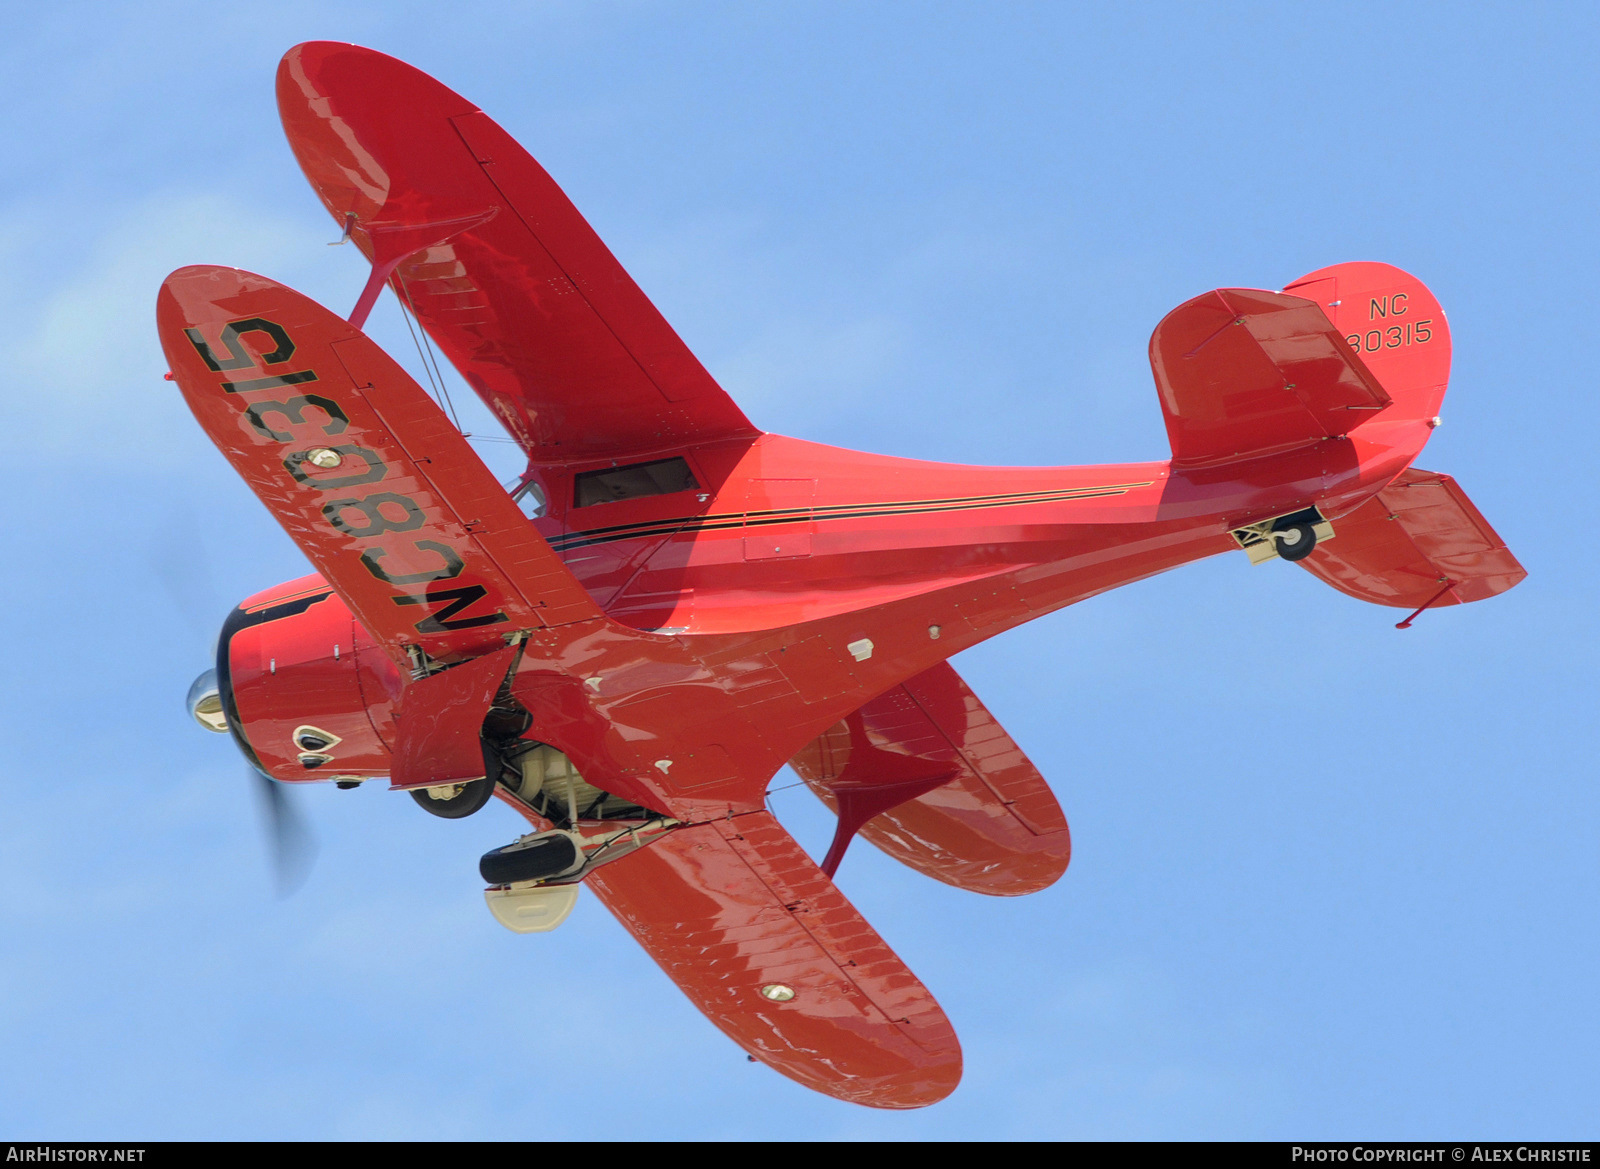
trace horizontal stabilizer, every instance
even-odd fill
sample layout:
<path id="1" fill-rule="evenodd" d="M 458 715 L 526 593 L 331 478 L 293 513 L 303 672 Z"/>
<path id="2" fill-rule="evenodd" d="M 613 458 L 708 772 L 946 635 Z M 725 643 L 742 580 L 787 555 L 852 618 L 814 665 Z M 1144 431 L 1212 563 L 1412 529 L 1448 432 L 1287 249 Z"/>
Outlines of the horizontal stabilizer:
<path id="1" fill-rule="evenodd" d="M 1364 601 L 1402 608 L 1436 607 L 1478 601 L 1511 589 L 1527 574 L 1487 521 L 1450 476 L 1411 468 L 1354 512 L 1334 522 L 1339 538 L 1319 546 L 1299 565 L 1339 590 Z"/>
<path id="2" fill-rule="evenodd" d="M 403 664 L 410 646 L 446 662 L 504 646 L 507 634 L 602 618 L 593 601 L 427 394 L 370 339 L 313 300 L 267 278 L 230 268 L 198 266 L 179 270 L 165 280 L 158 299 L 158 324 L 165 355 L 189 406 L 208 435 L 374 638 Z"/>
<path id="3" fill-rule="evenodd" d="M 1176 308 L 1157 325 L 1148 349 L 1176 467 L 1202 467 L 1292 449 L 1348 432 L 1390 406 L 1390 396 L 1317 303 L 1292 295 L 1257 290 L 1223 289 L 1204 294 Z"/>
<path id="4" fill-rule="evenodd" d="M 948 663 L 941 663 L 869 703 L 811 743 L 790 764 L 818 796 L 837 812 L 836 785 L 896 778 L 908 762 L 919 761 L 933 768 L 955 770 L 954 778 L 869 820 L 859 834 L 905 865 L 947 884 L 989 895 L 1022 895 L 1050 886 L 1064 873 L 1070 858 L 1070 836 L 1065 816 L 1043 776 Z"/>
<path id="5" fill-rule="evenodd" d="M 586 883 L 704 1015 L 752 1056 L 806 1086 L 842 1100 L 882 1108 L 914 1108 L 934 1103 L 952 1093 L 961 1076 L 961 1051 L 954 1032 L 935 999 L 769 813 L 760 811 L 673 830 L 657 842 L 591 873 Z"/>

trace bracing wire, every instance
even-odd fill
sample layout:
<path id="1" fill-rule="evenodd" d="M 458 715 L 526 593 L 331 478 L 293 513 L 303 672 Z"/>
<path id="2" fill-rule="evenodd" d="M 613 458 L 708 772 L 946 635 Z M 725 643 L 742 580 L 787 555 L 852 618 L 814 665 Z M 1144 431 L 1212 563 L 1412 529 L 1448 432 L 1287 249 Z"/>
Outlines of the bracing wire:
<path id="1" fill-rule="evenodd" d="M 432 349 L 430 340 L 417 315 L 408 286 L 403 274 L 397 271 L 402 297 L 402 308 L 409 311 L 402 313 L 417 349 L 436 399 L 442 399 L 458 432 L 463 430 L 459 417 Z M 413 317 L 417 320 L 415 330 L 412 324 Z M 417 339 L 420 331 L 421 340 Z"/>
<path id="2" fill-rule="evenodd" d="M 401 288 L 402 315 L 417 351 L 434 396 L 448 411 L 457 429 L 470 441 L 476 443 L 499 443 L 522 447 L 518 440 L 506 437 L 475 435 L 464 431 L 427 333 L 418 319 L 414 329 L 413 322 L 416 312 L 404 275 L 397 274 Z"/>
<path id="3" fill-rule="evenodd" d="M 435 400 L 443 402 L 448 400 L 443 393 L 435 377 L 434 372 L 427 362 L 409 312 L 405 311 L 406 305 L 402 303 L 402 317 L 410 334 L 422 365 L 425 376 L 429 382 Z"/>
<path id="4" fill-rule="evenodd" d="M 452 415 L 456 420 L 457 430 L 462 429 L 443 374 L 438 361 L 437 356 L 432 347 L 430 338 L 425 329 L 422 328 L 419 319 L 418 327 L 427 356 L 432 365 Z"/>
<path id="5" fill-rule="evenodd" d="M 774 788 L 769 788 L 764 794 L 764 803 L 770 804 L 770 798 L 772 795 L 798 787 L 803 786 L 803 781 L 799 781 Z"/>

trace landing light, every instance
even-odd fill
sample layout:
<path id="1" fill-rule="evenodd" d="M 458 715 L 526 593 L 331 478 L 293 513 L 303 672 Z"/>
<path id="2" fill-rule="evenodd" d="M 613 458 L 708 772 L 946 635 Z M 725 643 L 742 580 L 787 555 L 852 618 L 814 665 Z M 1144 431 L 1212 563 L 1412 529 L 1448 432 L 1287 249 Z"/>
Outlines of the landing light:
<path id="1" fill-rule="evenodd" d="M 340 466 L 343 461 L 342 455 L 337 451 L 327 448 L 315 448 L 307 453 L 306 460 L 318 468 L 331 469 Z"/>
<path id="2" fill-rule="evenodd" d="M 794 989 L 784 984 L 767 984 L 760 989 L 760 994 L 769 1001 L 782 1003 L 792 1001 L 796 996 Z"/>

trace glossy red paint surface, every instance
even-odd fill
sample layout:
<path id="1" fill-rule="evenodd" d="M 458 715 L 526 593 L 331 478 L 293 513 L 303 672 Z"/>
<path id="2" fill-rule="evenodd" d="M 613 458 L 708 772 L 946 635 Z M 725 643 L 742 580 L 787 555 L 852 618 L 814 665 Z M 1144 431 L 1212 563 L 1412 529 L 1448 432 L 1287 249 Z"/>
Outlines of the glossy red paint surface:
<path id="1" fill-rule="evenodd" d="M 1453 347 L 1447 320 L 1439 302 L 1419 279 L 1391 265 L 1366 260 L 1329 266 L 1302 277 L 1286 286 L 1283 293 L 1312 300 L 1327 314 L 1338 333 L 1395 403 L 1385 416 L 1363 424 L 1363 430 L 1427 419 L 1437 415 L 1447 386 Z"/>
<path id="2" fill-rule="evenodd" d="M 362 662 L 357 640 L 361 633 L 348 608 L 318 575 L 271 588 L 245 601 L 230 620 L 231 636 L 225 634 L 225 663 L 232 680 L 229 689 L 236 708 L 228 715 L 235 735 L 241 737 L 262 768 L 280 779 L 325 780 L 335 775 L 365 777 L 389 775 L 392 757 L 373 720 L 382 720 L 389 703 L 381 695 L 398 692 L 399 678 L 389 660 Z M 304 767 L 292 735 L 303 724 L 337 735 L 339 741 L 327 750 L 334 762 L 314 768 Z"/>
<path id="3" fill-rule="evenodd" d="M 759 811 L 672 832 L 655 844 L 598 871 L 587 881 L 622 923 L 704 1014 L 750 1054 L 801 1083 L 844 1100 L 883 1108 L 912 1108 L 934 1103 L 952 1092 L 961 1078 L 961 1050 L 953 1030 L 934 998 L 767 811 Z M 762 987 L 792 988 L 793 1000 L 775 1003 L 761 996 Z"/>
<path id="4" fill-rule="evenodd" d="M 1347 433 L 1390 405 L 1391 399 L 1316 303 L 1295 296 L 1245 289 L 1226 289 L 1206 293 L 1175 309 L 1157 325 L 1150 342 L 1150 359 L 1164 413 L 1175 466 L 1200 467 L 1297 448 Z"/>
<path id="5" fill-rule="evenodd" d="M 520 651 L 509 645 L 430 676 L 415 680 L 406 688 L 398 722 L 392 782 L 394 788 L 411 788 L 485 777 L 486 770 L 478 735 L 493 701 Z"/>
<path id="6" fill-rule="evenodd" d="M 879 1107 L 915 1107 L 946 1096 L 960 1076 L 959 1045 L 933 998 L 763 809 L 768 780 L 789 759 L 819 795 L 870 810 L 873 786 L 949 779 L 867 822 L 862 835 L 911 867 L 964 889 L 1015 895 L 1053 883 L 1071 856 L 1065 816 L 1040 774 L 945 660 L 986 638 L 1108 589 L 1235 548 L 1231 530 L 1316 506 L 1339 533 L 1304 565 L 1354 596 L 1402 605 L 1431 571 L 1461 576 L 1459 601 L 1510 588 L 1522 571 L 1452 481 L 1406 470 L 1428 440 L 1448 378 L 1450 343 L 1442 312 L 1420 281 L 1387 265 L 1357 262 L 1316 271 L 1280 293 L 1225 288 L 1191 300 L 1157 326 L 1150 355 L 1175 459 L 1097 467 L 988 468 L 876 456 L 759 432 L 717 386 L 540 166 L 472 104 L 409 66 L 356 46 L 313 43 L 291 50 L 278 73 L 280 107 L 293 151 L 333 217 L 375 265 L 357 315 L 386 281 L 524 447 L 549 508 L 528 521 L 426 394 L 353 325 L 268 278 L 214 266 L 180 269 L 162 286 L 157 318 L 174 377 L 204 429 L 322 574 L 252 598 L 224 631 L 235 728 L 271 775 L 288 781 L 385 774 L 400 787 L 474 775 L 475 725 L 506 661 L 535 738 L 564 752 L 590 785 L 682 823 L 585 879 L 708 1017 L 759 1059 L 819 1091 Z M 684 460 L 671 491 L 580 506 L 576 484 L 584 473 L 659 459 Z M 309 722 L 339 736 L 330 762 L 310 772 L 296 756 L 292 732 Z M 798 992 L 784 1004 L 759 995 L 778 982 Z"/>
<path id="7" fill-rule="evenodd" d="M 943 662 L 870 702 L 810 743 L 790 764 L 817 795 L 834 808 L 842 784 L 916 774 L 906 766 L 920 764 L 924 774 L 953 775 L 947 782 L 868 821 L 860 835 L 916 871 L 963 889 L 993 895 L 1013 896 L 1034 892 L 1053 884 L 1065 871 L 1072 851 L 1067 821 L 1054 794 L 1035 767 L 948 663 Z"/>
<path id="8" fill-rule="evenodd" d="M 370 340 L 321 306 L 263 277 L 226 268 L 194 267 L 177 271 L 164 283 L 157 307 L 158 328 L 176 380 L 204 429 L 375 637 L 401 663 L 410 645 L 441 661 L 473 656 L 504 644 L 501 630 L 550 626 L 599 616 L 598 608 L 527 524 L 520 511 L 427 395 Z M 316 463 L 319 454 L 335 460 L 329 468 Z"/>
<path id="9" fill-rule="evenodd" d="M 704 369 L 539 164 L 474 105 L 408 64 L 355 46 L 315 42 L 297 46 L 282 59 L 277 82 L 279 108 L 289 140 L 313 188 L 369 259 L 393 263 L 401 249 L 432 244 L 397 265 L 392 284 L 426 325 L 435 341 L 521 442 L 558 460 L 616 456 L 709 439 L 756 436 L 756 430 Z"/>
<path id="10" fill-rule="evenodd" d="M 1340 591 L 1365 601 L 1404 608 L 1439 607 L 1486 599 L 1517 585 L 1527 575 L 1486 520 L 1450 476 L 1411 468 L 1360 508 L 1340 522 L 1338 538 L 1319 547 L 1300 565 Z"/>

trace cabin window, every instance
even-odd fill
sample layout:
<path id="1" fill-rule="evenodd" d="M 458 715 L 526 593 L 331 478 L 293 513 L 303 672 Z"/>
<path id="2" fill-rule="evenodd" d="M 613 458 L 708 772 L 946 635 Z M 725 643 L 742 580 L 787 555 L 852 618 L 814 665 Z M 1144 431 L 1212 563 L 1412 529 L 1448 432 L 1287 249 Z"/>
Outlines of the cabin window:
<path id="1" fill-rule="evenodd" d="M 519 484 L 514 482 L 507 488 L 512 497 L 518 504 L 524 515 L 531 519 L 536 519 L 545 515 L 547 508 L 547 500 L 544 490 L 537 480 L 530 476 Z"/>
<path id="2" fill-rule="evenodd" d="M 535 480 L 529 480 L 518 492 L 515 497 L 524 514 L 531 519 L 542 517 L 546 512 L 547 500 L 542 488 Z"/>
<path id="3" fill-rule="evenodd" d="M 578 473 L 575 477 L 575 507 L 582 507 L 603 503 L 691 490 L 700 486 L 685 459 L 681 457 Z"/>

